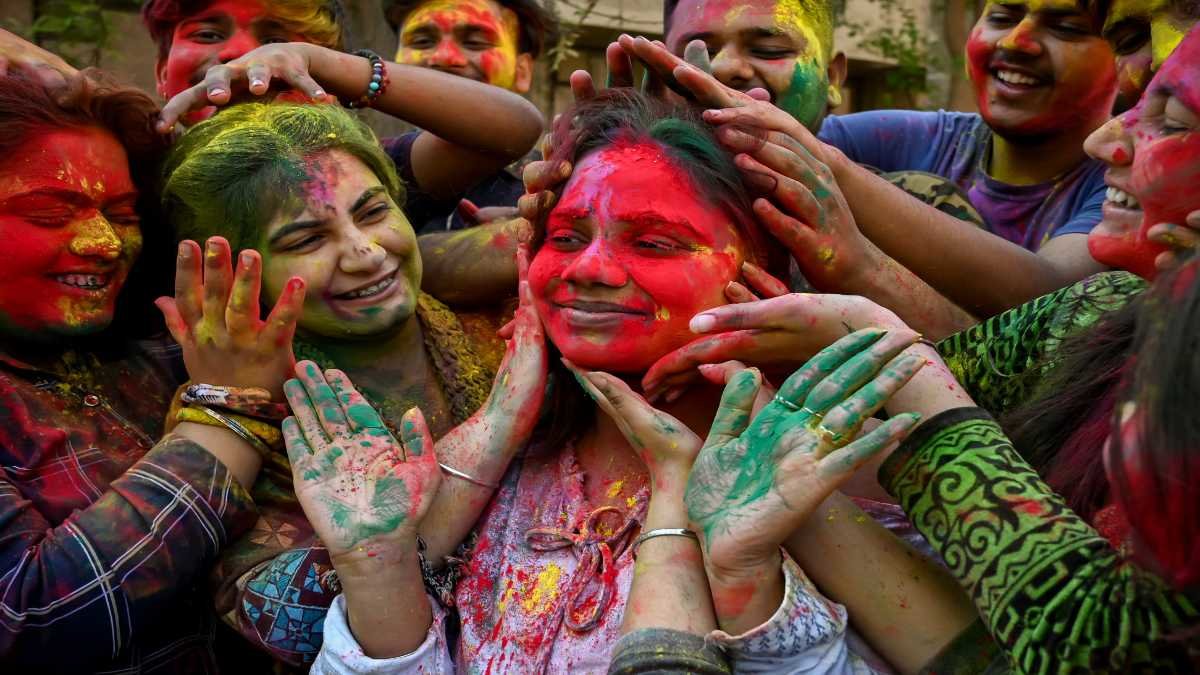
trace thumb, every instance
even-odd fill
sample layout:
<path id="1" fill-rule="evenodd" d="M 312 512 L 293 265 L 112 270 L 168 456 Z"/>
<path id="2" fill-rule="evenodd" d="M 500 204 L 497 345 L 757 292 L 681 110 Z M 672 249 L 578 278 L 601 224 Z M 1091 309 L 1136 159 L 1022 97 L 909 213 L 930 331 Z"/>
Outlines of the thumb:
<path id="1" fill-rule="evenodd" d="M 735 360 L 731 360 L 720 363 L 714 364 L 702 364 L 698 366 L 698 370 L 703 377 L 711 383 L 717 385 L 722 386 L 726 385 L 735 374 L 748 368 L 743 362 Z"/>
<path id="2" fill-rule="evenodd" d="M 406 455 L 410 460 L 416 458 L 431 462 L 436 462 L 436 458 L 432 436 L 423 414 L 419 408 L 413 406 L 402 417 L 399 431 Z"/>

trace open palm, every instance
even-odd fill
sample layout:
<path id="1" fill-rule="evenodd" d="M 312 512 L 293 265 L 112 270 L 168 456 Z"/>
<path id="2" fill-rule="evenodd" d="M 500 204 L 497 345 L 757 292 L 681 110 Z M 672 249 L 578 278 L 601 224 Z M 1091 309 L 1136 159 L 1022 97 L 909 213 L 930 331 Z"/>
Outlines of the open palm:
<path id="1" fill-rule="evenodd" d="M 315 364 L 305 361 L 296 365 L 298 379 L 288 381 L 284 388 L 295 416 L 284 421 L 283 433 L 293 471 L 295 490 L 303 510 L 333 558 L 351 551 L 406 550 L 415 546 L 417 528 L 432 503 L 441 479 L 430 434 L 418 408 L 407 412 L 401 422 L 401 441 L 396 440 L 378 415 L 341 371 L 331 370 L 322 374 Z"/>

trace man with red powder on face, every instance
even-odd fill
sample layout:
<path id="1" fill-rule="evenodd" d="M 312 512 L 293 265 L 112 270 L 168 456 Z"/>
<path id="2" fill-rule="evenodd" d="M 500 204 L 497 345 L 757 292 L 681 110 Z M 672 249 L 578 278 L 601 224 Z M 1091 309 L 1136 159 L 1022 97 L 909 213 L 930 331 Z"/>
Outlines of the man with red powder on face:
<path id="1" fill-rule="evenodd" d="M 159 49 L 155 70 L 158 93 L 165 101 L 201 81 L 210 67 L 231 61 L 262 45 L 278 42 L 306 42 L 334 49 L 343 48 L 343 10 L 338 0 L 148 0 L 142 7 L 142 20 Z M 213 115 L 215 108 L 210 107 L 187 115 L 185 122 L 194 123 Z"/>

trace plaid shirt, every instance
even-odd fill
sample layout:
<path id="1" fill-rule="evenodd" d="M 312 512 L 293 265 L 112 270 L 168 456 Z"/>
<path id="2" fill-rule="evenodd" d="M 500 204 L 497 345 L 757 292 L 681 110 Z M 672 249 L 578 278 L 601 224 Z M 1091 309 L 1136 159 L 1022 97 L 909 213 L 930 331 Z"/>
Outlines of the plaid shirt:
<path id="1" fill-rule="evenodd" d="M 69 352 L 48 372 L 0 354 L 0 664 L 6 672 L 215 672 L 211 602 L 198 588 L 221 548 L 255 521 L 252 501 L 217 459 L 192 442 L 171 434 L 155 443 L 175 388 L 159 355 L 144 353 L 113 358 Z"/>

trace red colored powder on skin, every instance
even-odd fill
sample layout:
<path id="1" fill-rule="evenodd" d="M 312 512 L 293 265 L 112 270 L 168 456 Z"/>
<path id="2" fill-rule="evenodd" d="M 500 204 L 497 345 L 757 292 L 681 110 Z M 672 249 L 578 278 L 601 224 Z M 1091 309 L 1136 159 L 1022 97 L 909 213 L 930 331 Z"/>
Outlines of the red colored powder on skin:
<path id="1" fill-rule="evenodd" d="M 753 598 L 755 590 L 759 584 L 755 581 L 749 581 L 736 586 L 720 589 L 713 592 L 714 609 L 718 617 L 726 619 L 742 615 Z"/>
<path id="2" fill-rule="evenodd" d="M 994 32 L 985 32 L 982 26 L 976 26 L 970 33 L 966 47 L 968 73 L 976 92 L 977 104 L 984 119 L 991 126 L 1022 134 L 1054 133 L 1076 128 L 1110 111 L 1116 94 L 1116 69 L 1111 50 L 1106 43 L 1098 39 L 1061 44 L 1057 47 L 1063 55 L 1054 76 L 1053 91 L 1035 110 L 1030 108 L 1038 103 L 1033 92 L 1010 102 L 993 90 L 994 79 L 990 71 L 1001 42 L 1014 51 L 1031 52 L 1041 49 L 1028 34 L 1027 24 L 1021 23 L 1008 34 L 999 36 Z M 1020 122 L 1008 123 L 1002 118 L 1010 116 L 1021 117 Z M 1001 108 L 1009 109 L 1002 115 Z"/>
<path id="3" fill-rule="evenodd" d="M 545 322 L 548 336 L 563 354 L 581 367 L 629 373 L 645 371 L 656 359 L 694 339 L 687 322 L 697 313 L 724 303 L 723 288 L 738 276 L 738 269 L 745 256 L 744 245 L 727 215 L 713 205 L 702 201 L 688 176 L 651 143 L 622 143 L 597 152 L 580 161 L 547 223 L 546 241 L 532 260 L 529 279 L 539 313 Z M 614 312 L 603 325 L 581 323 L 566 306 L 584 301 L 619 304 L 624 314 Z"/>
<path id="4" fill-rule="evenodd" d="M 0 311 L 6 322 L 30 332 L 30 338 L 46 331 L 58 333 L 86 333 L 104 328 L 111 320 L 116 300 L 142 242 L 133 207 L 136 191 L 129 174 L 124 148 L 107 132 L 94 128 L 54 130 L 35 135 L 8 157 L 0 168 L 0 239 L 10 253 L 0 271 Z M 71 273 L 107 276 L 110 281 L 104 289 L 88 291 L 67 286 L 54 277 Z"/>
<path id="5" fill-rule="evenodd" d="M 219 0 L 175 26 L 169 51 L 158 71 L 158 86 L 160 95 L 168 99 L 202 80 L 209 67 L 238 58 L 261 45 L 260 36 L 255 33 L 253 23 L 269 13 L 260 0 Z M 212 24 L 203 20 L 224 16 L 233 24 L 233 32 L 223 40 L 216 42 L 203 42 L 212 31 Z M 185 115 L 185 122 L 192 124 L 207 118 L 215 112 L 215 108 L 211 107 Z M 284 35 L 289 41 L 306 41 L 304 36 L 292 33 Z"/>
<path id="6" fill-rule="evenodd" d="M 1200 58 L 1200 40 L 1193 35 L 1185 40 L 1165 63 L 1149 86 L 1147 96 L 1133 109 L 1122 116 L 1120 122 L 1134 149 L 1129 175 L 1129 189 L 1141 204 L 1144 215 L 1140 228 L 1109 237 L 1102 224 L 1088 240 L 1089 251 L 1095 259 L 1105 264 L 1130 271 L 1148 279 L 1155 278 L 1154 258 L 1168 248 L 1146 240 L 1147 231 L 1158 223 L 1184 224 L 1189 213 L 1200 208 L 1200 195 L 1194 187 L 1200 183 L 1200 133 L 1164 133 L 1158 115 L 1147 118 L 1143 116 L 1144 108 L 1153 100 L 1160 106 L 1163 91 L 1172 91 L 1181 103 L 1195 112 L 1200 112 L 1200 81 L 1193 64 Z M 1119 148 L 1112 153 L 1112 162 L 1122 166 L 1127 159 Z"/>

